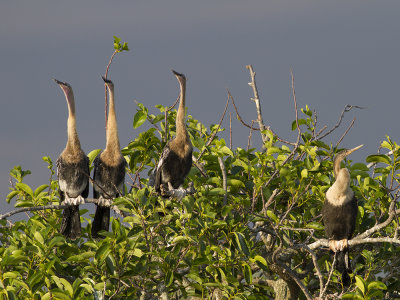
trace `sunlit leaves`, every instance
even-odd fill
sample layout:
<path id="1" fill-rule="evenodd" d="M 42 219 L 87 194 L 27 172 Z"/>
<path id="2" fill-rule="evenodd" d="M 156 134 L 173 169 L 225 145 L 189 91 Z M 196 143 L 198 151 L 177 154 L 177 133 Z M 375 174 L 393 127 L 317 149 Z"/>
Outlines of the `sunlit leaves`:
<path id="1" fill-rule="evenodd" d="M 367 163 L 368 162 L 379 163 L 384 163 L 388 165 L 390 165 L 391 164 L 391 160 L 389 156 L 385 155 L 371 155 L 366 158 Z"/>
<path id="2" fill-rule="evenodd" d="M 133 127 L 135 129 L 139 127 L 146 121 L 148 114 L 148 109 L 145 107 L 140 103 L 138 103 L 139 108 L 135 115 L 134 114 Z"/>
<path id="3" fill-rule="evenodd" d="M 92 216 L 81 206 L 82 237 L 74 241 L 65 238 L 59 234 L 61 210 L 30 212 L 27 220 L 21 220 L 10 226 L 3 220 L 0 235 L 0 265 L 1 283 L 0 297 L 80 299 L 117 295 L 122 298 L 139 299 L 144 291 L 157 297 L 161 288 L 172 298 L 212 298 L 217 292 L 226 299 L 271 299 L 275 296 L 272 288 L 262 282 L 279 278 L 276 268 L 276 259 L 302 276 L 301 280 L 317 298 L 319 290 L 318 281 L 310 255 L 296 246 L 325 237 L 321 211 L 326 192 L 335 180 L 332 161 L 335 149 L 325 142 L 313 139 L 315 123 L 312 111 L 307 106 L 298 121 L 302 134 L 298 148 L 282 143 L 268 129 L 263 132 L 269 138 L 264 152 L 257 149 L 233 148 L 218 134 L 210 141 L 211 134 L 225 130 L 217 125 L 206 126 L 192 117 L 187 116 L 187 125 L 199 169 L 193 166 L 183 186 L 192 181 L 197 192 L 180 200 L 159 197 L 148 183 L 152 171 L 159 160 L 166 140 L 175 137 L 176 109 L 166 112 L 166 105 L 157 105 L 154 112 L 138 102 L 138 108 L 133 117 L 134 138 L 122 151 L 128 162 L 127 191 L 125 195 L 115 199 L 113 204 L 125 215 L 112 214 L 110 230 L 102 233 L 103 239 L 93 240 L 90 234 Z M 359 202 L 356 233 L 363 232 L 386 218 L 392 195 L 385 185 L 390 180 L 398 184 L 397 171 L 400 167 L 397 144 L 389 139 L 382 143 L 382 147 L 395 152 L 368 156 L 367 163 L 377 163 L 374 175 L 364 163 L 346 160 L 342 163 L 350 171 L 353 189 Z M 350 293 L 344 296 L 365 299 L 380 298 L 383 291 L 397 288 L 397 274 L 387 286 L 378 278 L 382 272 L 390 272 L 391 265 L 399 266 L 397 247 L 381 245 L 360 251 L 351 249 L 350 254 L 354 268 Z M 33 188 L 23 180 L 30 172 L 16 166 L 11 172 L 14 183 L 6 200 L 17 206 L 32 206 L 58 203 L 57 183 L 53 181 Z M 332 258 L 326 248 L 315 249 L 321 273 L 325 283 L 332 266 Z M 334 271 L 326 294 L 341 291 L 340 272 Z M 97 149 L 87 154 L 91 164 L 101 150 Z M 384 230 L 389 235 L 396 235 L 395 222 Z M 115 47 L 124 50 L 124 44 L 117 38 Z M 52 160 L 47 156 L 48 169 L 53 170 Z M 151 128 L 144 129 L 148 120 Z M 222 176 L 226 176 L 226 190 Z M 221 170 L 221 160 L 226 171 Z M 293 130 L 298 127 L 294 121 Z"/>
<path id="4" fill-rule="evenodd" d="M 125 51 L 129 51 L 128 45 L 127 42 L 125 42 L 121 43 L 121 38 L 120 38 L 116 36 L 114 36 L 114 47 L 115 51 L 120 52 Z"/>

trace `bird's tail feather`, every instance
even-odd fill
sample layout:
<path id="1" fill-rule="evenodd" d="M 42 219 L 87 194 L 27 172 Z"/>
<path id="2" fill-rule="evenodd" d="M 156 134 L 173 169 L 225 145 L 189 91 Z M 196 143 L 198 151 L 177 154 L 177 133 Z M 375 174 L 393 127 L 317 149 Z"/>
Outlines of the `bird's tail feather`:
<path id="1" fill-rule="evenodd" d="M 110 209 L 110 207 L 101 206 L 97 206 L 96 209 L 94 220 L 93 220 L 91 233 L 93 238 L 103 238 L 102 236 L 98 235 L 98 232 L 102 230 L 108 231 L 109 229 Z"/>
<path id="2" fill-rule="evenodd" d="M 338 251 L 336 257 L 337 261 L 336 262 L 336 268 L 342 275 L 342 280 L 343 286 L 347 286 L 346 287 L 350 285 L 350 278 L 349 273 L 352 273 L 348 250 L 349 249 L 346 249 L 342 251 Z"/>
<path id="3" fill-rule="evenodd" d="M 60 233 L 64 235 L 67 238 L 73 239 L 73 240 L 80 237 L 81 235 L 81 224 L 80 219 L 79 206 L 78 205 L 74 205 L 72 206 L 68 206 L 70 207 L 64 209 L 63 214 L 63 216 L 60 229 Z"/>

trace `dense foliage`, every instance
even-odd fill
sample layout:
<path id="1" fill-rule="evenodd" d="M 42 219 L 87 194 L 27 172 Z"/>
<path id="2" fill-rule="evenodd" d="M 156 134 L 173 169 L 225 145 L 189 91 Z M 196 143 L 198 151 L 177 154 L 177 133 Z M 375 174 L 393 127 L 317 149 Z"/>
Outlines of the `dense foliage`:
<path id="1" fill-rule="evenodd" d="M 212 135 L 219 128 L 216 124 L 208 128 L 189 116 L 187 124 L 195 149 L 194 156 L 203 171 L 193 167 L 186 181 L 194 184 L 196 192 L 180 201 L 158 197 L 146 178 L 156 163 L 164 145 L 155 127 L 143 132 L 123 150 L 129 164 L 130 177 L 137 179 L 129 193 L 114 202 L 125 217 L 114 216 L 111 229 L 100 242 L 90 237 L 91 217 L 84 208 L 80 214 L 84 221 L 83 236 L 75 241 L 66 240 L 58 231 L 61 210 L 41 210 L 30 213 L 29 219 L 11 224 L 2 219 L 0 258 L 1 293 L 5 298 L 64 299 L 90 298 L 161 297 L 186 298 L 190 297 L 211 298 L 269 299 L 275 296 L 274 282 L 281 277 L 293 296 L 304 297 L 288 270 L 301 281 L 311 296 L 318 296 L 321 288 L 314 264 L 318 264 L 324 287 L 332 267 L 332 257 L 325 247 L 307 251 L 305 246 L 325 236 L 320 214 L 325 192 L 333 182 L 332 169 L 332 157 L 339 150 L 315 138 L 315 126 L 312 112 L 307 107 L 300 122 L 303 131 L 298 145 L 292 146 L 279 143 L 270 131 L 264 131 L 268 138 L 265 152 L 242 148 L 230 149 L 218 135 L 206 146 Z M 347 164 L 354 182 L 354 189 L 359 200 L 359 216 L 357 222 L 357 232 L 361 233 L 388 218 L 390 204 L 397 200 L 398 190 L 399 146 L 388 138 L 381 146 L 393 151 L 393 156 L 373 155 L 367 161 L 382 163 L 370 176 L 368 167 L 364 163 Z M 351 249 L 354 274 L 349 292 L 363 300 L 399 290 L 399 263 L 396 246 L 389 242 L 362 244 Z M 15 203 L 15 207 L 30 207 L 58 203 L 57 180 L 33 189 L 22 181 L 29 172 L 16 167 L 10 173 L 16 182 L 6 201 Z M 147 119 L 164 133 L 164 107 L 159 105 L 160 115 L 150 115 L 146 107 L 140 104 L 134 119 L 134 128 Z M 343 293 L 339 273 L 334 270 L 324 296 Z M 396 237 L 398 232 L 397 218 L 373 236 Z M 168 114 L 168 127 L 170 134 L 174 135 L 175 110 Z M 51 158 L 46 157 L 50 171 L 54 174 Z M 92 162 L 98 151 L 93 151 L 89 156 Z M 219 157 L 224 162 L 225 172 L 219 163 Z M 226 174 L 226 190 L 223 180 Z M 316 255 L 314 263 L 311 254 Z"/>
<path id="2" fill-rule="evenodd" d="M 217 125 L 206 126 L 190 116 L 187 121 L 188 130 L 194 147 L 194 164 L 184 186 L 192 183 L 196 192 L 187 194 L 181 201 L 159 197 L 149 183 L 151 171 L 157 163 L 166 141 L 166 134 L 174 137 L 176 111 L 160 105 L 156 106 L 159 111 L 157 115 L 150 114 L 148 108 L 139 103 L 138 110 L 133 118 L 133 128 L 140 128 L 147 121 L 151 123 L 151 128 L 141 133 L 122 150 L 128 162 L 126 195 L 113 201 L 119 212 L 113 216 L 110 232 L 103 232 L 104 240 L 93 240 L 90 233 L 93 216 L 85 209 L 81 208 L 82 237 L 74 241 L 65 239 L 59 232 L 61 209 L 40 209 L 29 212 L 29 218 L 12 223 L 4 219 L 0 221 L 0 294 L 3 299 L 159 299 L 187 299 L 195 297 L 199 299 L 217 299 L 326 298 L 344 297 L 362 299 L 395 298 L 400 288 L 400 270 L 397 209 L 398 205 L 400 156 L 399 146 L 388 137 L 381 146 L 392 153 L 372 155 L 365 160 L 373 166 L 346 160 L 345 165 L 350 171 L 359 207 L 355 239 L 359 243 L 350 248 L 353 270 L 351 286 L 347 289 L 342 286 L 339 272 L 332 269 L 333 255 L 329 253 L 320 214 L 326 191 L 333 184 L 332 159 L 341 148 L 326 141 L 331 136 L 318 129 L 315 114 L 306 106 L 291 128 L 299 134 L 296 142 L 284 142 L 269 129 L 263 130 L 264 150 L 240 148 L 231 149 L 224 139 L 218 136 L 224 129 Z M 31 173 L 17 166 L 10 173 L 14 181 L 6 201 L 18 208 L 58 204 L 59 197 L 52 159 L 45 157 L 50 173 L 50 183 L 33 188 L 24 183 L 24 178 Z M 91 163 L 100 150 L 94 150 L 89 155 Z"/>

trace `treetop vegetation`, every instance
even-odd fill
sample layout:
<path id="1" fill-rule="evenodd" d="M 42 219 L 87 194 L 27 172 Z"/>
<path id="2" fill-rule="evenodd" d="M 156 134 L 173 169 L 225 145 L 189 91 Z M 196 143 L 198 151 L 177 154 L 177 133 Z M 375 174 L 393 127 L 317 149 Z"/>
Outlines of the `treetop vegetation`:
<path id="1" fill-rule="evenodd" d="M 13 180 L 6 201 L 15 205 L 16 211 L 0 215 L 0 294 L 3 299 L 290 299 L 379 299 L 400 297 L 400 253 L 399 246 L 400 146 L 387 136 L 376 153 L 369 155 L 364 162 L 352 162 L 351 157 L 343 163 L 350 171 L 353 189 L 358 200 L 358 214 L 355 234 L 349 242 L 352 267 L 351 286 L 343 288 L 340 273 L 334 269 L 335 257 L 329 251 L 321 216 L 321 210 L 327 189 L 334 183 L 332 160 L 339 150 L 357 145 L 342 145 L 341 141 L 354 124 L 354 120 L 345 127 L 342 122 L 345 114 L 358 106 L 347 105 L 333 128 L 321 127 L 315 111 L 308 107 L 298 109 L 292 73 L 292 85 L 295 117 L 291 129 L 298 134 L 295 141 L 287 141 L 279 137 L 278 132 L 264 123 L 253 67 L 248 65 L 257 119 L 250 123 L 242 118 L 230 92 L 219 123 L 207 126 L 198 121 L 188 105 L 187 127 L 193 146 L 193 166 L 185 182 L 186 196 L 180 201 L 173 197 L 161 198 L 148 181 L 167 141 L 174 136 L 176 111 L 173 106 L 156 105 L 153 109 L 138 102 L 132 125 L 139 134 L 121 151 L 128 162 L 125 195 L 114 199 L 111 231 L 102 233 L 105 239 L 97 240 L 91 238 L 91 223 L 94 217 L 81 207 L 82 237 L 73 241 L 65 238 L 59 232 L 63 204 L 59 206 L 59 193 L 52 157 L 42 158 L 49 168 L 49 180 L 45 179 L 39 187 L 28 186 L 23 180 L 32 173 L 18 165 L 9 172 Z M 231 145 L 231 138 L 227 141 L 219 136 L 228 129 L 221 126 L 229 107 L 239 121 L 250 129 L 248 143 L 234 149 Z M 128 50 L 128 45 L 115 36 L 113 54 L 107 67 L 107 71 L 115 54 Z M 6 218 L 24 210 L 28 216 L 13 223 Z M 262 149 L 251 148 L 251 139 L 262 138 Z M 90 165 L 101 150 L 95 149 L 88 154 Z M 338 141 L 331 141 L 332 132 L 344 132 Z M 150 129 L 140 131 L 141 126 L 148 121 Z M 86 199 L 93 203 L 97 199 Z"/>

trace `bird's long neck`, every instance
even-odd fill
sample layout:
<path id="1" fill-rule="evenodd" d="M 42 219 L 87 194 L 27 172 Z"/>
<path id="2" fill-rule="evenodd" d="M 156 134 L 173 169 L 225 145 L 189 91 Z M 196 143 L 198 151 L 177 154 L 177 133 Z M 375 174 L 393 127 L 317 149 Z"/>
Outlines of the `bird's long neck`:
<path id="1" fill-rule="evenodd" d="M 114 92 L 114 87 L 112 86 L 108 86 L 109 96 L 109 107 L 107 123 L 106 144 L 106 151 L 120 154 L 120 144 L 118 134 L 118 129 L 115 109 Z"/>
<path id="2" fill-rule="evenodd" d="M 334 183 L 328 190 L 326 194 L 327 199 L 332 205 L 339 206 L 353 199 L 354 193 L 350 186 L 350 174 L 347 168 L 340 169 L 340 164 L 343 158 L 344 157 L 340 157 L 340 156 L 334 159 L 334 174 L 336 179 Z"/>
<path id="3" fill-rule="evenodd" d="M 67 127 L 68 139 L 67 141 L 66 150 L 74 152 L 81 150 L 81 147 L 76 128 L 75 104 L 74 100 L 74 96 L 72 90 L 70 90 L 65 92 L 66 99 L 67 99 L 69 115 L 68 114 Z"/>
<path id="4" fill-rule="evenodd" d="M 185 81 L 181 82 L 180 83 L 180 101 L 177 113 L 176 120 L 176 139 L 178 140 L 182 140 L 186 141 L 190 139 L 189 138 L 186 127 L 185 120 L 185 103 L 186 85 Z"/>
<path id="5" fill-rule="evenodd" d="M 340 152 L 337 156 L 336 155 L 333 161 L 333 169 L 335 178 L 337 178 L 341 168 L 340 167 L 342 161 L 344 157 L 343 157 Z"/>
<path id="6" fill-rule="evenodd" d="M 347 168 L 344 168 L 339 170 L 336 176 L 336 179 L 334 183 L 335 189 L 338 193 L 345 194 L 350 190 L 350 174 Z"/>

